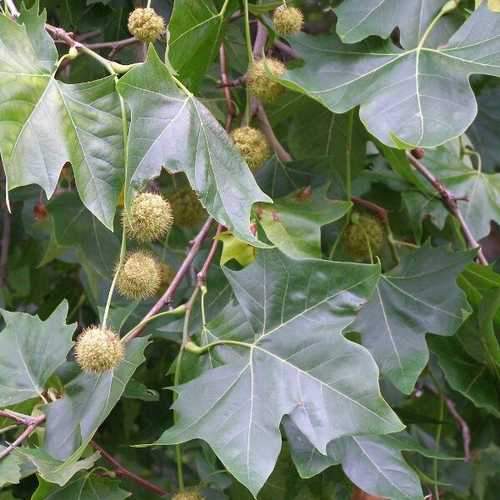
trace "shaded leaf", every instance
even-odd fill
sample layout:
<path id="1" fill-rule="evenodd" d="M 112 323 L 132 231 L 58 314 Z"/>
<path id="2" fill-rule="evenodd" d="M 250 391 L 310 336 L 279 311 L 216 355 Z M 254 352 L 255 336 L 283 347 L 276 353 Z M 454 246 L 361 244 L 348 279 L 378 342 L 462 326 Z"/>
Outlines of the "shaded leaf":
<path id="1" fill-rule="evenodd" d="M 276 245 L 282 252 L 293 258 L 321 258 L 321 227 L 342 218 L 351 208 L 352 203 L 345 201 L 332 200 L 327 197 L 328 186 L 312 190 L 308 188 L 298 191 L 284 198 L 275 200 L 274 205 L 259 204 L 257 211 L 260 223 L 270 241 Z"/>
<path id="2" fill-rule="evenodd" d="M 66 361 L 66 357 L 73 344 L 72 335 L 75 329 L 75 325 L 66 325 L 66 318 L 68 311 L 68 303 L 64 300 L 45 321 L 25 313 L 0 311 L 6 323 L 6 327 L 0 332 L 0 406 L 9 406 L 41 395 L 50 376 Z"/>
<path id="3" fill-rule="evenodd" d="M 16 456 L 28 461 L 33 464 L 39 474 L 45 481 L 63 486 L 78 472 L 92 468 L 100 456 L 98 452 L 84 459 L 80 460 L 76 459 L 65 462 L 60 461 L 53 458 L 44 450 L 40 448 L 18 448 L 15 452 Z"/>
<path id="4" fill-rule="evenodd" d="M 0 461 L 0 488 L 1 488 L 8 484 L 18 484 L 21 479 L 21 461 L 18 457 L 11 453 L 5 457 Z M 0 445 L 0 453 L 6 448 Z"/>
<path id="5" fill-rule="evenodd" d="M 401 148 L 416 147 L 434 147 L 460 135 L 470 126 L 477 112 L 477 105 L 468 80 L 470 73 L 476 73 L 500 76 L 500 61 L 498 57 L 499 38 L 495 36 L 500 28 L 500 15 L 490 12 L 485 5 L 474 12 L 443 48 L 436 49 L 425 47 L 425 40 L 421 37 L 417 47 L 406 50 L 399 49 L 390 41 L 370 39 L 355 45 L 343 45 L 335 35 L 313 36 L 302 34 L 289 38 L 293 47 L 304 61 L 304 66 L 287 72 L 284 77 L 283 83 L 314 98 L 335 113 L 342 113 L 360 104 L 360 117 L 369 131 L 385 144 Z M 415 22 L 413 29 L 418 29 Z"/>
<path id="6" fill-rule="evenodd" d="M 340 6 L 335 9 L 338 19 L 337 32 L 344 43 L 358 42 L 372 35 L 388 38 L 395 27 L 399 27 L 401 44 L 405 48 L 415 48 L 430 23 L 438 13 L 447 0 L 408 0 L 402 9 L 398 0 L 366 0 L 362 2 L 355 0 L 344 0 Z M 450 19 L 449 15 L 444 19 Z"/>
<path id="7" fill-rule="evenodd" d="M 255 495 L 259 491 L 274 468 L 281 446 L 279 427 L 283 415 L 290 414 L 298 427 L 321 452 L 333 438 L 358 432 L 380 434 L 402 429 L 398 419 L 381 397 L 378 388 L 378 371 L 368 352 L 362 347 L 345 339 L 340 332 L 352 322 L 357 311 L 371 293 L 379 275 L 378 266 L 311 260 L 295 261 L 276 251 L 261 251 L 255 262 L 241 271 L 224 270 L 247 320 L 237 329 L 239 342 L 244 338 L 247 343 L 236 348 L 239 355 L 223 366 L 209 370 L 200 377 L 177 388 L 179 396 L 174 405 L 179 417 L 177 424 L 162 435 L 156 444 L 172 444 L 198 438 L 207 441 L 229 471 Z"/>
<path id="8" fill-rule="evenodd" d="M 77 376 L 64 387 L 64 397 L 45 406 L 46 419 L 46 434 L 44 447 L 51 456 L 59 460 L 74 461 L 80 457 L 83 451 L 99 427 L 120 399 L 128 382 L 137 368 L 144 360 L 143 352 L 148 342 L 148 338 L 139 338 L 128 343 L 126 357 L 116 369 L 97 375 L 82 373 Z"/>
<path id="9" fill-rule="evenodd" d="M 66 500 L 70 499 L 87 500 L 122 500 L 131 496 L 130 493 L 120 489 L 118 481 L 114 481 L 107 478 L 100 477 L 90 473 L 73 480 L 64 487 L 58 487 L 41 481 L 37 489 L 32 497 L 32 500 Z"/>
<path id="10" fill-rule="evenodd" d="M 190 88 L 196 89 L 216 56 L 220 43 L 225 16 L 229 13 L 227 7 L 231 4 L 230 0 L 224 2 L 219 12 L 211 0 L 177 0 L 174 4 L 172 15 L 168 27 L 170 35 L 168 55 L 170 62 L 179 75 L 182 81 L 187 81 Z"/>
<path id="11" fill-rule="evenodd" d="M 121 113 L 113 75 L 93 82 L 70 85 L 55 80 L 57 53 L 54 43 L 45 31 L 45 14 L 38 16 L 33 9 L 24 13 L 21 19 L 26 25 L 20 25 L 4 16 L 0 16 L 0 117 L 0 149 L 7 178 L 9 189 L 34 183 L 40 185 L 50 198 L 56 188 L 61 170 L 66 162 L 71 161 L 79 194 L 87 208 L 104 224 L 112 230 L 116 204 L 122 182 L 123 166 L 123 143 Z M 47 116 L 51 119 L 48 127 Z"/>
<path id="12" fill-rule="evenodd" d="M 498 378 L 488 370 L 487 366 L 479 363 L 467 354 L 457 338 L 446 339 L 432 338 L 430 344 L 433 352 L 438 356 L 439 364 L 444 373 L 447 381 L 452 388 L 459 392 L 471 401 L 478 407 L 486 410 L 497 417 L 500 417 L 500 393 L 499 389 Z"/>
<path id="13" fill-rule="evenodd" d="M 382 276 L 370 301 L 363 307 L 352 328 L 361 334 L 363 345 L 369 349 L 380 367 L 381 373 L 389 379 L 399 390 L 407 394 L 411 392 L 419 375 L 427 363 L 429 355 L 425 335 L 431 333 L 442 335 L 453 335 L 470 313 L 470 308 L 463 293 L 456 284 L 457 276 L 473 258 L 473 252 L 448 253 L 444 248 L 433 248 L 426 246 L 404 257 L 399 266 Z"/>
<path id="14" fill-rule="evenodd" d="M 132 120 L 129 141 L 129 176 L 132 183 L 137 184 L 159 175 L 162 165 L 173 173 L 182 171 L 186 174 L 193 189 L 199 193 L 200 200 L 209 213 L 221 223 L 229 228 L 241 239 L 256 244 L 256 240 L 250 231 L 249 219 L 252 205 L 259 201 L 271 201 L 258 187 L 250 171 L 232 145 L 226 133 L 206 108 L 192 95 L 180 91 L 168 71 L 151 47 L 147 62 L 129 72 L 119 81 L 118 88 L 132 110 Z"/>

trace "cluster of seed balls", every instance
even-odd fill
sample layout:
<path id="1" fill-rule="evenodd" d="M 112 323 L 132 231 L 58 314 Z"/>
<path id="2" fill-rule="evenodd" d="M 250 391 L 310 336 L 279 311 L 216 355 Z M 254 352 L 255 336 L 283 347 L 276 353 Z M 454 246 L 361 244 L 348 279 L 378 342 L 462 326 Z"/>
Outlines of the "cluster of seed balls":
<path id="1" fill-rule="evenodd" d="M 123 210 L 122 222 L 126 235 L 140 243 L 146 243 L 163 239 L 169 232 L 174 222 L 175 213 L 179 215 L 178 225 L 193 226 L 200 222 L 205 212 L 195 193 L 191 189 L 185 188 L 175 193 L 169 202 L 158 194 L 144 192 L 134 198 L 129 211 Z M 122 296 L 134 300 L 141 300 L 151 297 L 169 285 L 175 273 L 167 264 L 161 262 L 150 252 L 143 250 L 136 250 L 127 255 L 117 271 L 116 288 Z M 83 331 L 79 337 L 75 349 L 75 358 L 83 370 L 90 373 L 101 373 L 117 367 L 124 358 L 124 347 L 118 335 L 109 329 L 93 326 Z"/>
<path id="2" fill-rule="evenodd" d="M 194 226 L 200 223 L 205 213 L 195 193 L 188 188 L 175 193 L 169 202 L 160 195 L 152 193 L 143 193 L 136 196 L 129 211 L 124 211 L 122 220 L 125 231 L 129 237 L 141 243 L 146 243 L 162 239 L 170 231 L 175 219 L 177 224 L 184 226 Z M 132 300 L 142 300 L 153 296 L 163 287 L 167 287 L 175 273 L 165 264 L 159 262 L 149 251 L 139 250 L 130 253 L 118 269 L 116 286 L 120 294 Z M 109 329 L 93 326 L 82 332 L 77 341 L 75 352 L 76 360 L 84 371 L 91 373 L 100 373 L 116 368 L 124 358 L 124 347 L 118 335 Z M 272 58 L 264 58 L 252 63 L 247 73 L 247 83 L 250 93 L 265 102 L 271 102 L 281 95 L 284 89 L 278 80 L 286 71 L 285 65 L 279 60 Z M 271 155 L 271 149 L 264 135 L 257 129 L 246 126 L 234 130 L 231 134 L 234 144 L 251 169 L 256 172 Z M 165 32 L 165 21 L 151 8 L 137 8 L 129 16 L 128 27 L 131 34 L 139 40 L 148 43 L 158 40 Z M 283 37 L 299 32 L 303 25 L 303 15 L 299 9 L 283 5 L 274 12 L 273 21 L 276 32 Z M 354 242 L 360 247 L 366 238 L 364 231 L 362 240 L 355 227 L 349 230 L 346 246 Z M 198 494 L 194 496 L 175 497 L 194 499 L 200 498 Z"/>

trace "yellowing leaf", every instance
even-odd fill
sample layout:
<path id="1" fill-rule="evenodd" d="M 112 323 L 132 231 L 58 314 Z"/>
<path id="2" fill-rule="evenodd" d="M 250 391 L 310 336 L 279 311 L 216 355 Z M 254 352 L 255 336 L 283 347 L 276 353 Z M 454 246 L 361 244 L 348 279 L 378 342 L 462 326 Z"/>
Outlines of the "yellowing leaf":
<path id="1" fill-rule="evenodd" d="M 233 259 L 239 263 L 244 267 L 251 263 L 255 260 L 255 248 L 243 241 L 235 237 L 232 232 L 226 231 L 218 236 L 218 240 L 222 241 L 223 247 L 220 263 L 222 266 Z"/>

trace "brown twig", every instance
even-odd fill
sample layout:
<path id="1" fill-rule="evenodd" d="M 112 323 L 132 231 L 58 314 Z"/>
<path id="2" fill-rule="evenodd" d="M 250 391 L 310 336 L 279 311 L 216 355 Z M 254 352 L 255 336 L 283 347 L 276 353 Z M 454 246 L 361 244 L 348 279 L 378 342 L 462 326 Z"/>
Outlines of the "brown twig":
<path id="1" fill-rule="evenodd" d="M 227 69 L 227 62 L 225 49 L 223 44 L 221 44 L 219 52 L 220 66 L 220 71 L 221 81 L 223 85 L 223 91 L 226 102 L 227 110 L 227 114 L 225 126 L 227 133 L 231 128 L 232 123 L 236 110 L 235 104 L 234 104 L 229 86 L 229 81 Z"/>
<path id="2" fill-rule="evenodd" d="M 471 436 L 470 429 L 467 423 L 461 415 L 457 411 L 455 403 L 449 398 L 443 394 L 438 391 L 434 386 L 429 384 L 425 384 L 425 387 L 429 389 L 432 393 L 438 396 L 443 398 L 448 409 L 450 413 L 454 419 L 461 432 L 462 436 L 464 452 L 464 461 L 469 462 L 471 458 L 470 446 L 471 440 Z"/>
<path id="3" fill-rule="evenodd" d="M 262 104 L 258 103 L 257 106 L 257 116 L 260 122 L 261 129 L 279 159 L 284 162 L 288 162 L 293 160 L 292 156 L 289 154 L 281 144 L 275 135 L 266 113 Z"/>
<path id="4" fill-rule="evenodd" d="M 352 196 L 351 199 L 353 203 L 364 208 L 365 208 L 375 214 L 382 222 L 387 223 L 388 221 L 388 213 L 386 209 L 374 203 L 364 199 L 358 197 Z"/>
<path id="5" fill-rule="evenodd" d="M 15 413 L 8 410 L 0 410 L 0 416 L 14 420 L 18 424 L 26 426 L 26 429 L 10 444 L 2 451 L 0 453 L 0 461 L 6 457 L 17 447 L 22 444 L 25 440 L 29 438 L 39 425 L 45 421 L 45 415 L 41 415 L 36 417 L 29 416 Z"/>
<path id="6" fill-rule="evenodd" d="M 213 240 L 211 247 L 204 263 L 201 269 L 197 275 L 197 283 L 200 287 L 205 285 L 209 269 L 216 254 L 217 248 L 219 242 L 218 237 L 224 228 L 220 223 L 217 227 L 216 233 Z"/>
<path id="7" fill-rule="evenodd" d="M 253 51 L 254 57 L 258 59 L 264 57 L 264 51 L 267 40 L 268 34 L 267 30 L 263 24 L 259 21 L 257 21 L 257 30 L 254 42 Z"/>
<path id="8" fill-rule="evenodd" d="M 454 196 L 427 168 L 427 167 L 412 154 L 408 152 L 406 152 L 407 157 L 410 162 L 420 174 L 426 178 L 428 182 L 432 185 L 439 195 L 443 203 L 449 212 L 458 220 L 465 238 L 470 248 L 478 249 L 478 253 L 477 257 L 479 262 L 483 265 L 488 265 L 487 261 L 480 245 L 472 234 L 458 206 L 457 200 Z"/>
<path id="9" fill-rule="evenodd" d="M 135 473 L 129 470 L 125 467 L 109 453 L 98 444 L 92 440 L 90 444 L 96 450 L 100 453 L 102 457 L 106 460 L 113 466 L 115 474 L 120 477 L 126 478 L 136 483 L 144 489 L 161 496 L 166 496 L 168 492 L 153 483 L 141 477 Z"/>
<path id="10" fill-rule="evenodd" d="M 145 324 L 132 333 L 126 340 L 129 341 L 141 334 L 147 323 L 150 318 L 160 312 L 163 307 L 171 302 L 176 292 L 178 287 L 189 272 L 193 261 L 200 249 L 210 230 L 213 220 L 211 217 L 209 217 L 198 234 L 192 242 L 191 248 L 172 281 L 165 292 L 145 316 L 142 321 Z"/>
<path id="11" fill-rule="evenodd" d="M 274 46 L 281 52 L 294 59 L 298 59 L 300 57 L 297 51 L 285 43 L 279 40 L 275 40 L 274 42 Z"/>

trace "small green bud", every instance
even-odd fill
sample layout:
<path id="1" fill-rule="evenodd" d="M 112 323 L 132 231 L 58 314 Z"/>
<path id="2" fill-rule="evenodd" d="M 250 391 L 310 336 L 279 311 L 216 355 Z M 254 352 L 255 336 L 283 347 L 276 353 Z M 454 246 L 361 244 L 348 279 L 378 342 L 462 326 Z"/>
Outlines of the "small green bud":
<path id="1" fill-rule="evenodd" d="M 344 234 L 344 245 L 348 255 L 357 260 L 363 261 L 370 259 L 370 249 L 373 256 L 378 255 L 385 241 L 385 234 L 383 226 L 379 219 L 371 215 L 354 213 L 352 217 L 352 222 L 348 225 Z"/>
<path id="2" fill-rule="evenodd" d="M 179 190 L 169 196 L 169 201 L 172 208 L 174 223 L 176 226 L 190 228 L 200 225 L 207 217 L 207 213 L 199 200 L 197 193 L 190 188 L 186 187 Z"/>

